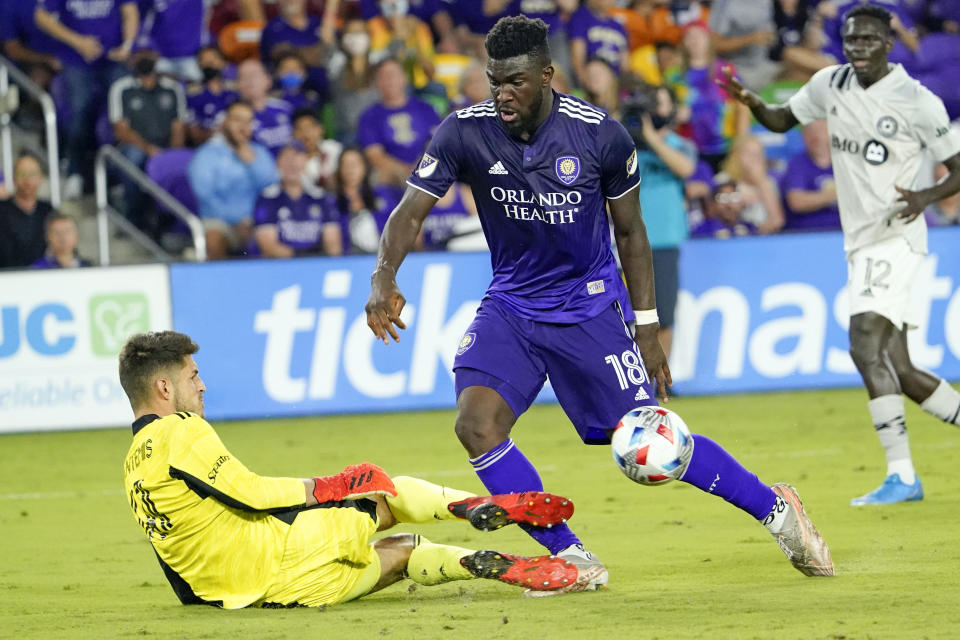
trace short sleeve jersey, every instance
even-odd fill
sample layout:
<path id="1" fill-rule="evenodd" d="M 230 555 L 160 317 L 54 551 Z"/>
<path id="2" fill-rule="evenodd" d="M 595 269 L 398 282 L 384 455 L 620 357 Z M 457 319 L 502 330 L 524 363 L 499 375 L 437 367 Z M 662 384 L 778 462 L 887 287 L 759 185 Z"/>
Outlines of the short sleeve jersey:
<path id="1" fill-rule="evenodd" d="M 284 101 L 276 98 L 268 98 L 267 102 L 262 110 L 255 112 L 253 126 L 253 139 L 266 147 L 275 157 L 279 152 L 292 138 L 292 107 Z"/>
<path id="2" fill-rule="evenodd" d="M 831 156 L 836 183 L 845 250 L 849 252 L 893 236 L 903 235 L 915 252 L 927 253 L 926 225 L 922 215 L 908 224 L 892 217 L 903 205 L 895 203 L 899 195 L 895 188 L 916 189 L 923 149 L 929 149 L 938 163 L 960 152 L 960 134 L 950 128 L 948 116 L 941 100 L 909 75 L 900 65 L 892 65 L 888 74 L 866 89 L 861 87 L 850 64 L 830 66 L 818 72 L 788 102 L 791 111 L 803 125 L 817 119 L 826 118 L 831 141 Z"/>
<path id="3" fill-rule="evenodd" d="M 305 185 L 303 193 L 296 199 L 291 198 L 279 184 L 268 186 L 258 197 L 253 214 L 255 227 L 270 226 L 276 227 L 279 241 L 297 251 L 308 251 L 317 249 L 321 243 L 324 224 L 338 222 L 328 211 L 324 201 L 323 191 L 311 185 Z"/>
<path id="4" fill-rule="evenodd" d="M 517 316 L 543 322 L 572 323 L 591 318 L 613 303 L 624 290 L 610 246 L 606 200 L 624 197 L 639 184 L 636 152 L 631 138 L 622 125 L 584 101 L 554 91 L 552 112 L 527 142 L 508 135 L 489 100 L 451 114 L 444 120 L 407 184 L 440 198 L 454 181 L 470 184 L 491 253 L 493 278 L 486 295 L 499 300 Z"/>

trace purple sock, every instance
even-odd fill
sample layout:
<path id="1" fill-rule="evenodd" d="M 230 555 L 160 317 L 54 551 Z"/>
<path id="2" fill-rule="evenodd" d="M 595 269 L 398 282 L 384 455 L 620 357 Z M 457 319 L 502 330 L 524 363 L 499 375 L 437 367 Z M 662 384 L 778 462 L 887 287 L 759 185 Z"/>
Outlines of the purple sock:
<path id="1" fill-rule="evenodd" d="M 718 496 L 749 513 L 756 519 L 761 520 L 771 512 L 776 500 L 776 494 L 770 487 L 760 482 L 756 475 L 747 470 L 717 443 L 703 435 L 693 434 L 694 450 L 686 471 L 681 480 L 699 488 L 704 491 Z"/>
<path id="2" fill-rule="evenodd" d="M 542 482 L 535 468 L 515 445 L 511 438 L 493 449 L 470 461 L 483 484 L 491 494 L 504 494 L 543 490 Z M 551 528 L 533 527 L 529 525 L 519 524 L 528 534 L 554 554 L 571 545 L 581 543 L 579 539 L 566 524 L 555 525 Z"/>

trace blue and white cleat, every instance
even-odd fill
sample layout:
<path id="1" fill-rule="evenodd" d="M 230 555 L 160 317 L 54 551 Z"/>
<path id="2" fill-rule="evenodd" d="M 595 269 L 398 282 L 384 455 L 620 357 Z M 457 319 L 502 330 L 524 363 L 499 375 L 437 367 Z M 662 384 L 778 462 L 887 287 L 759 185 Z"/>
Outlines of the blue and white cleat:
<path id="1" fill-rule="evenodd" d="M 893 504 L 903 502 L 921 501 L 924 497 L 922 485 L 918 477 L 913 484 L 906 484 L 900 478 L 899 474 L 894 473 L 888 476 L 880 487 L 865 495 L 852 499 L 850 504 L 854 506 L 877 505 Z"/>

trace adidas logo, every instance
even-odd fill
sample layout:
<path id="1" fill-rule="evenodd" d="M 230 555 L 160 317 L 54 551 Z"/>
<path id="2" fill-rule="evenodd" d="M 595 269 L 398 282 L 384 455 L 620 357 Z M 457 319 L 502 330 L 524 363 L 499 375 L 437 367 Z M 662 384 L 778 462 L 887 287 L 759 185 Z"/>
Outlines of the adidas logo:
<path id="1" fill-rule="evenodd" d="M 507 175 L 508 173 L 501 161 L 497 161 L 494 165 L 489 168 L 488 173 L 494 175 Z"/>

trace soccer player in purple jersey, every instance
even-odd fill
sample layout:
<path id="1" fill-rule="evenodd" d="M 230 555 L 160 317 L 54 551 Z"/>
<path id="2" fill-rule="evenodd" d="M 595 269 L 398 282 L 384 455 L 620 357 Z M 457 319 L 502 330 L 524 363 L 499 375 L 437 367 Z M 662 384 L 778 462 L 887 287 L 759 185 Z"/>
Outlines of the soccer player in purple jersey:
<path id="1" fill-rule="evenodd" d="M 551 90 L 552 72 L 545 23 L 521 16 L 501 19 L 486 37 L 487 73 L 493 99 L 456 112 L 444 120 L 408 182 L 408 188 L 384 229 L 366 311 L 369 327 L 382 341 L 398 340 L 404 298 L 395 281 L 397 270 L 414 243 L 426 215 L 455 179 L 471 186 L 491 253 L 494 276 L 474 320 L 461 341 L 454 364 L 458 406 L 456 432 L 482 482 L 493 492 L 519 492 L 543 487 L 537 471 L 509 437 L 516 418 L 530 406 L 548 375 L 563 409 L 586 444 L 605 444 L 622 415 L 636 406 L 656 404 L 649 377 L 654 376 L 663 390 L 672 379 L 659 341 L 650 246 L 640 212 L 636 149 L 624 127 L 587 103 Z M 710 438 L 694 434 L 695 448 L 680 479 L 742 508 L 768 528 L 797 569 L 808 575 L 833 575 L 830 553 L 789 485 L 764 485 Z M 609 578 L 605 566 L 586 550 L 568 525 L 528 529 L 528 533 L 553 553 L 578 565 L 581 578 L 566 591 L 602 588 Z M 618 297 L 625 292 L 609 244 L 606 206 L 610 213 L 634 313 L 620 307 Z M 625 315 L 637 318 L 632 333 Z"/>

